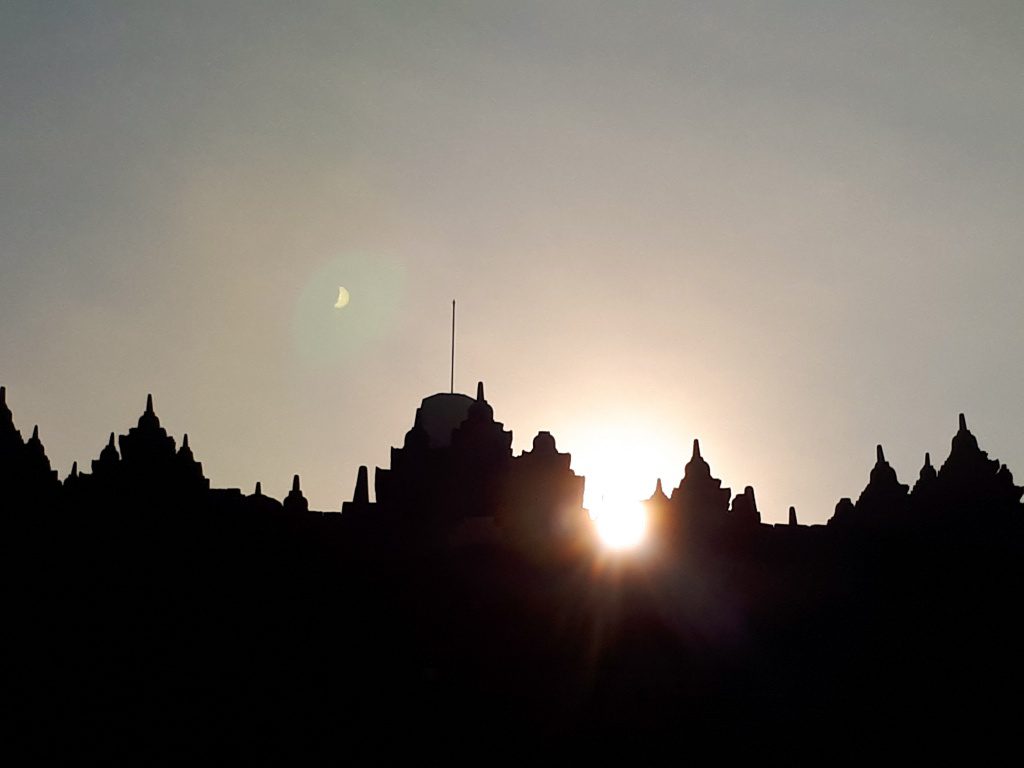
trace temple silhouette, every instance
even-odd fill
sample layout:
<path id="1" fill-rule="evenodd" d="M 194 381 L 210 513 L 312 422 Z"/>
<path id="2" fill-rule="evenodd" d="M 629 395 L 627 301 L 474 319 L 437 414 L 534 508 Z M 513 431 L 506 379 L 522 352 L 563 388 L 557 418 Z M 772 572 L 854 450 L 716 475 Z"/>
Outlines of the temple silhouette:
<path id="1" fill-rule="evenodd" d="M 358 468 L 352 498 L 327 511 L 310 510 L 297 474 L 285 498 L 212 487 L 185 434 L 179 445 L 160 422 L 150 395 L 135 427 L 109 438 L 83 472 L 76 462 L 62 481 L 51 466 L 37 428 L 24 440 L 0 387 L 0 482 L 10 585 L 11 684 L 25 732 L 49 757 L 108 753 L 112 744 L 136 754 L 174 753 L 348 756 L 373 761 L 409 758 L 423 743 L 455 750 L 466 732 L 515 749 L 570 743 L 596 751 L 638 739 L 682 738 L 709 745 L 736 737 L 773 740 L 799 723 L 805 734 L 836 734 L 869 712 L 876 728 L 896 737 L 909 712 L 935 726 L 994 728 L 1009 718 L 996 695 L 1024 684 L 1019 652 L 1024 638 L 1015 610 L 1024 589 L 1024 505 L 1009 468 L 982 450 L 962 413 L 947 456 L 936 469 L 928 452 L 914 484 L 901 482 L 880 445 L 860 496 L 840 499 L 827 525 L 801 525 L 792 506 L 786 524 L 765 524 L 750 486 L 735 494 L 715 476 L 696 439 L 679 485 L 666 492 L 660 479 L 646 502 L 649 542 L 640 556 L 612 555 L 598 545 L 584 502 L 584 482 L 549 432 L 541 431 L 519 456 L 479 383 L 474 397 L 452 392 L 425 397 L 387 468 Z"/>

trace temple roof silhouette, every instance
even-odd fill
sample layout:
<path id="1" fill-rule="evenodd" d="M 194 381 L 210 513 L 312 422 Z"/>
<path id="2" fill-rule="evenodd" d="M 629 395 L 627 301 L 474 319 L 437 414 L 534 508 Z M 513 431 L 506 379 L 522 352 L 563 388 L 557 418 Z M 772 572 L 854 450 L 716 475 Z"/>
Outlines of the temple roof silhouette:
<path id="1" fill-rule="evenodd" d="M 509 498 L 521 506 L 532 504 L 529 491 L 511 490 L 512 486 L 562 488 L 551 498 L 575 499 L 580 487 L 570 465 L 570 454 L 558 452 L 553 435 L 541 430 L 533 440 L 532 449 L 513 457 L 511 432 L 498 422 L 479 382 L 475 397 L 453 392 L 432 394 L 421 401 L 403 448 L 392 448 L 391 469 L 378 468 L 374 479 L 381 510 L 405 509 L 412 515 L 425 508 L 440 516 L 492 515 Z M 987 521 L 1019 512 L 1024 489 L 1014 484 L 1010 469 L 981 449 L 968 427 L 964 414 L 959 414 L 957 430 L 951 441 L 949 457 L 939 466 L 927 452 L 913 491 L 900 481 L 879 444 L 867 484 L 855 501 L 842 498 L 829 522 L 871 527 L 938 522 L 952 524 Z M 157 488 L 164 497 L 188 488 L 188 494 L 210 489 L 185 433 L 179 449 L 156 415 L 152 395 L 147 395 L 145 408 L 136 425 L 119 437 L 112 431 L 106 445 L 91 464 L 92 476 L 79 473 L 77 463 L 67 477 L 89 493 L 105 490 L 120 494 L 126 487 Z M 680 484 L 667 497 L 660 480 L 647 505 L 658 516 L 761 522 L 752 486 L 734 496 L 713 474 L 696 438 Z M 60 485 L 35 426 L 28 440 L 21 438 L 6 400 L 6 387 L 0 387 L 0 451 L 7 474 L 23 485 L 37 475 L 48 483 Z M 361 468 L 353 501 L 345 507 L 370 510 L 368 472 Z M 309 510 L 296 475 L 285 506 L 294 511 Z M 258 492 L 248 498 L 262 499 Z"/>
<path id="2" fill-rule="evenodd" d="M 177 450 L 147 397 L 146 410 L 120 442 L 112 432 L 89 476 L 75 466 L 63 484 L 51 479 L 38 429 L 22 442 L 0 390 L 0 482 L 10 508 L 17 573 L 26 574 L 18 618 L 38 652 L 24 691 L 40 696 L 35 711 L 51 713 L 50 691 L 106 700 L 119 718 L 140 708 L 121 683 L 149 675 L 160 681 L 142 714 L 162 724 L 166 693 L 179 679 L 200 681 L 219 697 L 204 716 L 218 729 L 230 710 L 244 726 L 265 722 L 265 701 L 300 702 L 299 717 L 324 712 L 323 734 L 375 702 L 368 718 L 394 739 L 393 726 L 422 718 L 440 730 L 462 721 L 452 701 L 505 723 L 541 708 L 539 731 L 569 711 L 585 733 L 658 721 L 676 736 L 681 721 L 710 701 L 737 701 L 737 717 L 761 714 L 765 701 L 790 713 L 834 712 L 856 690 L 843 722 L 884 705 L 891 691 L 917 707 L 937 695 L 941 706 L 979 700 L 991 681 L 1020 675 L 1018 623 L 1012 609 L 1024 583 L 1024 515 L 1008 469 L 981 450 L 962 417 L 948 458 L 937 471 L 929 453 L 911 495 L 879 447 L 863 494 L 839 503 L 832 528 L 801 525 L 792 506 L 785 525 L 762 524 L 752 485 L 731 499 L 695 442 L 682 480 L 669 499 L 659 478 L 647 503 L 651 544 L 631 560 L 599 551 L 582 503 L 584 482 L 549 432 L 540 431 L 521 455 L 511 455 L 511 433 L 496 419 L 480 385 L 475 398 L 449 393 L 424 398 L 404 448 L 392 449 L 392 469 L 379 471 L 378 500 L 370 502 L 369 469 L 359 468 L 354 496 L 340 514 L 310 513 L 297 473 L 284 500 L 236 489 L 209 489 L 186 433 Z M 172 713 L 189 719 L 204 700 L 185 685 Z M 239 680 L 270 680 L 269 696 L 256 698 Z M 604 691 L 592 707 L 578 708 L 596 678 Z M 590 654 L 596 627 L 602 632 L 601 656 Z M 392 717 L 397 703 L 411 702 L 402 719 Z M 84 637 L 51 629 L 89 627 Z"/>
<path id="3" fill-rule="evenodd" d="M 450 446 L 452 434 L 467 417 L 474 400 L 467 395 L 459 393 L 438 393 L 424 398 L 415 415 L 414 426 L 424 430 L 430 441 L 430 447 L 437 448 Z"/>

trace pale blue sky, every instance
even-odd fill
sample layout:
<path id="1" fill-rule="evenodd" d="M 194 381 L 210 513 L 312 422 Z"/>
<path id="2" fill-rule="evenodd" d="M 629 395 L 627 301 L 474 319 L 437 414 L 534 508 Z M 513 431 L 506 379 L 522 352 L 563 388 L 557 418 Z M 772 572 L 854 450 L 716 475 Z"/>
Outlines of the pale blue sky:
<path id="1" fill-rule="evenodd" d="M 791 503 L 806 522 L 824 522 L 838 498 L 861 491 L 879 441 L 904 482 L 913 482 L 927 449 L 941 462 L 962 409 L 983 446 L 1024 480 L 1024 355 L 1020 338 L 1024 284 L 1024 7 L 1015 2 L 743 3 L 39 3 L 0 3 L 0 380 L 23 433 L 35 423 L 60 474 L 97 456 L 110 431 L 126 432 L 152 390 L 162 422 L 178 439 L 185 430 L 214 484 L 284 494 L 296 471 L 314 507 L 333 509 L 350 496 L 358 463 L 387 465 L 389 446 L 400 443 L 421 397 L 447 388 L 450 299 L 460 300 L 458 388 L 471 393 L 479 378 L 519 450 L 547 428 L 593 482 L 616 450 L 645 459 L 647 489 L 659 474 L 674 486 L 697 436 L 716 475 L 735 490 L 753 484 L 765 519 L 782 522 Z M 332 310 L 339 283 L 353 294 L 348 309 Z"/>

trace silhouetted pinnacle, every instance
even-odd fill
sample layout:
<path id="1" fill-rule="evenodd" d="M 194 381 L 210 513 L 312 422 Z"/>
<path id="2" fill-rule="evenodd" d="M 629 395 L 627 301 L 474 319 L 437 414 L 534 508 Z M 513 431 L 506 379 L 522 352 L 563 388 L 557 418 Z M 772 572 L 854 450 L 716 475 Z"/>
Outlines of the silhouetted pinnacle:
<path id="1" fill-rule="evenodd" d="M 882 445 L 877 445 L 876 450 L 876 459 L 878 463 L 885 463 L 885 458 L 883 449 Z"/>
<path id="2" fill-rule="evenodd" d="M 369 499 L 368 466 L 362 464 L 357 471 L 357 476 L 353 496 L 351 501 L 342 502 L 342 514 L 352 515 L 356 519 L 365 519 L 365 515 L 372 509 Z M 386 500 L 388 492 L 396 490 L 393 486 L 388 486 L 386 482 L 382 485 L 381 480 L 382 470 L 378 467 L 376 482 L 378 504 L 383 496 Z M 403 496 L 402 498 L 411 500 L 412 496 Z M 396 489 L 401 493 L 402 489 Z"/>
<path id="3" fill-rule="evenodd" d="M 920 470 L 918 479 L 915 483 L 912 490 L 912 503 L 920 510 L 929 508 L 934 502 L 934 489 L 937 478 L 937 473 L 931 462 L 930 453 L 926 452 L 923 465 Z"/>
<path id="4" fill-rule="evenodd" d="M 541 453 L 553 454 L 557 452 L 556 443 L 554 438 L 549 431 L 539 431 L 533 440 L 532 447 L 532 452 Z"/>
<path id="5" fill-rule="evenodd" d="M 157 430 L 161 427 L 159 419 L 155 413 L 152 394 L 147 394 L 146 408 L 144 412 L 140 417 L 138 423 L 138 429 L 145 431 Z M 133 436 L 132 443 L 137 442 Z"/>
<path id="6" fill-rule="evenodd" d="M 186 432 L 183 436 L 182 449 L 189 449 L 189 442 L 188 435 Z"/>
<path id="7" fill-rule="evenodd" d="M 98 473 L 102 474 L 113 468 L 120 460 L 120 456 L 115 445 L 115 435 L 111 431 L 107 445 L 102 449 L 97 460 L 93 460 L 91 464 L 94 476 Z"/>
<path id="8" fill-rule="evenodd" d="M 304 513 L 308 511 L 309 507 L 308 502 L 303 495 L 300 488 L 300 477 L 296 473 L 293 477 L 292 487 L 290 491 L 283 502 L 283 506 L 285 510 L 291 513 Z"/>
<path id="9" fill-rule="evenodd" d="M 369 505 L 368 476 L 368 469 L 366 465 L 361 465 L 358 470 L 356 484 L 352 502 L 357 505 Z"/>
<path id="10" fill-rule="evenodd" d="M 748 485 L 733 499 L 732 504 L 731 515 L 734 522 L 746 525 L 756 524 L 760 523 L 760 515 L 757 509 L 755 496 L 753 487 Z"/>
<path id="11" fill-rule="evenodd" d="M 254 494 L 256 496 L 262 496 L 262 489 L 261 482 L 257 481 L 255 485 L 255 489 Z"/>
<path id="12" fill-rule="evenodd" d="M 42 443 L 39 437 L 39 432 L 38 425 L 35 425 L 30 439 L 26 443 L 26 448 L 27 448 L 38 457 L 45 457 L 45 451 Z"/>
<path id="13" fill-rule="evenodd" d="M 951 447 L 953 453 L 967 454 L 979 452 L 980 450 L 977 439 L 970 431 L 967 426 L 965 415 L 962 412 L 959 416 L 959 428 L 957 433 L 953 436 Z M 949 461 L 947 458 L 947 465 Z"/>
<path id="14" fill-rule="evenodd" d="M 828 521 L 829 526 L 849 525 L 855 522 L 855 507 L 850 497 L 842 497 L 836 505 L 833 515 Z"/>
<path id="15" fill-rule="evenodd" d="M 653 495 L 658 495 L 665 496 L 663 489 L 662 480 L 659 476 L 656 481 L 656 487 Z"/>
<path id="16" fill-rule="evenodd" d="M 797 516 L 796 511 L 794 506 L 790 506 L 788 516 L 788 524 L 792 526 L 798 525 Z"/>
<path id="17" fill-rule="evenodd" d="M 693 444 L 692 459 L 701 459 L 700 448 L 698 439 L 694 439 Z"/>
<path id="18" fill-rule="evenodd" d="M 70 472 L 69 477 L 74 478 L 78 478 L 78 468 L 77 461 L 74 461 Z"/>
<path id="19" fill-rule="evenodd" d="M 0 406 L 6 406 L 6 386 L 0 386 Z"/>
<path id="20" fill-rule="evenodd" d="M 485 402 L 484 391 L 484 385 L 482 381 L 478 381 L 477 387 L 476 400 L 480 402 Z"/>

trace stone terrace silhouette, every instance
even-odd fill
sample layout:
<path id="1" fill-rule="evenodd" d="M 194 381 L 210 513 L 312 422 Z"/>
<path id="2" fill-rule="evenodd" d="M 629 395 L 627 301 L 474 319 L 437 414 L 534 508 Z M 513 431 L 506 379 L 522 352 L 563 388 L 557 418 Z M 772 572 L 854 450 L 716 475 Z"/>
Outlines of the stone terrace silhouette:
<path id="1" fill-rule="evenodd" d="M 288 759 L 313 751 L 328 759 L 393 760 L 421 757 L 426 744 L 457 751 L 468 733 L 526 751 L 571 744 L 573 756 L 601 754 L 618 740 L 684 741 L 689 749 L 771 741 L 800 728 L 800 743 L 846 734 L 870 712 L 874 729 L 898 738 L 908 717 L 922 719 L 933 732 L 1013 732 L 1015 711 L 998 706 L 997 690 L 1017 691 L 1024 682 L 1019 653 L 1024 633 L 1013 609 L 1024 591 L 1024 509 L 1010 470 L 983 452 L 962 415 L 949 455 L 936 471 L 928 453 L 913 490 L 900 481 L 881 448 L 858 501 L 842 498 L 827 526 L 800 525 L 791 506 L 787 524 L 764 524 L 751 486 L 734 496 L 714 475 L 696 440 L 680 484 L 666 495 L 660 480 L 647 502 L 651 542 L 634 555 L 612 555 L 597 546 L 583 503 L 584 481 L 545 431 L 518 457 L 479 384 L 475 398 L 449 392 L 425 398 L 389 467 L 376 469 L 372 502 L 368 467 L 359 467 L 353 498 L 336 511 L 311 511 L 296 474 L 285 500 L 211 486 L 185 435 L 180 446 L 161 424 L 150 396 L 136 426 L 109 439 L 85 473 L 75 464 L 62 483 L 50 465 L 37 430 L 24 441 L 0 387 L 0 486 L 9 578 L 9 691 L 18 703 L 16 729 L 48 757 L 120 754 L 256 754 Z"/>

